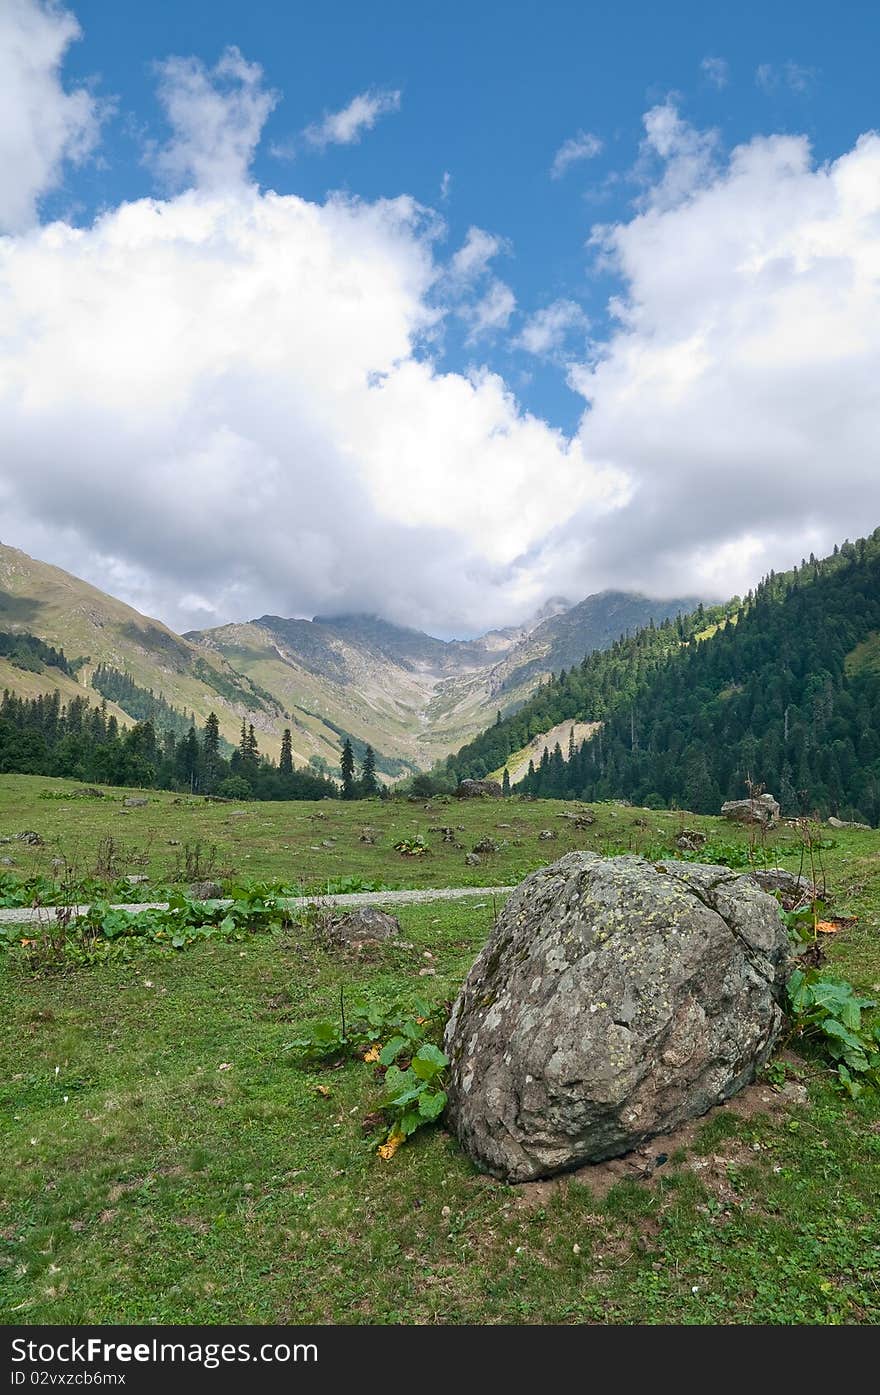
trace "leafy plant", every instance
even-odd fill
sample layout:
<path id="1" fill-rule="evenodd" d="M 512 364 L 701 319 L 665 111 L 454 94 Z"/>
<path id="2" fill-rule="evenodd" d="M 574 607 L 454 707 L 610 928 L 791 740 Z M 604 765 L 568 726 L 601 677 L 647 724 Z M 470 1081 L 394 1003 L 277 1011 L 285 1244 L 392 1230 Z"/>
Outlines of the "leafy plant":
<path id="1" fill-rule="evenodd" d="M 797 1035 L 814 1043 L 833 1064 L 839 1080 L 853 1098 L 860 1094 L 865 1084 L 880 1085 L 880 1025 L 868 1026 L 863 1019 L 863 1012 L 878 1005 L 875 1000 L 858 996 L 852 984 L 839 978 L 821 975 L 814 970 L 804 971 L 796 968 L 790 976 L 786 989 L 787 1007 Z"/>
<path id="2" fill-rule="evenodd" d="M 411 838 L 404 838 L 400 840 L 393 845 L 395 850 L 399 852 L 404 856 L 415 857 L 425 856 L 430 853 L 430 850 L 421 834 Z"/>
<path id="3" fill-rule="evenodd" d="M 337 1064 L 356 1057 L 371 1065 L 382 1078 L 383 1090 L 375 1110 L 367 1118 L 380 1126 L 372 1141 L 379 1139 L 377 1151 L 386 1160 L 392 1158 L 401 1144 L 420 1128 L 438 1121 L 448 1100 L 444 1087 L 449 1061 L 435 1040 L 441 1039 L 449 1005 L 433 1006 L 416 999 L 412 1013 L 398 1008 L 384 1009 L 371 1002 L 358 1002 L 346 1011 L 344 996 L 341 992 L 339 1019 L 318 1021 L 308 1032 L 285 1047 L 300 1054 L 302 1065 Z"/>

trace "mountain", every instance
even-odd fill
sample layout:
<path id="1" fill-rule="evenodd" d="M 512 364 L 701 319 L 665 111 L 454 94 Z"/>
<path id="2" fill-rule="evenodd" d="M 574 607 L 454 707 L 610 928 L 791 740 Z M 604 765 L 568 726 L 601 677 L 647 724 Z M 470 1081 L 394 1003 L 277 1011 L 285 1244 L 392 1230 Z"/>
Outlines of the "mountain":
<path id="1" fill-rule="evenodd" d="M 693 615 L 682 622 L 639 633 L 584 662 L 534 695 L 515 716 L 492 727 L 447 762 L 452 775 L 478 775 L 499 766 L 524 745 L 523 737 L 564 722 L 597 721 L 602 725 L 567 758 L 562 750 L 550 752 L 518 786 L 522 792 L 554 797 L 625 798 L 642 805 L 680 807 L 702 813 L 716 813 L 724 799 L 745 797 L 749 781 L 774 793 L 787 815 L 810 812 L 880 823 L 880 528 L 868 538 L 845 543 L 824 560 L 812 558 L 782 575 L 771 574 L 741 603 Z"/>
<path id="2" fill-rule="evenodd" d="M 626 631 L 692 609 L 696 602 L 689 599 L 658 600 L 608 591 L 571 607 L 555 599 L 526 625 L 490 632 L 473 640 L 443 640 L 366 615 L 288 619 L 267 614 L 254 621 L 186 634 L 187 640 L 222 658 L 285 705 L 296 703 L 332 729 L 382 753 L 379 767 L 391 775 L 426 768 L 484 727 L 489 714 L 513 711 L 542 680 L 595 648 L 607 646 Z"/>
<path id="3" fill-rule="evenodd" d="M 390 778 L 427 768 L 481 730 L 497 712 L 510 713 L 523 703 L 542 680 L 630 630 L 693 607 L 690 599 L 663 601 L 617 592 L 602 593 L 573 606 L 555 597 L 527 622 L 466 640 L 445 640 L 368 615 L 319 616 L 311 620 L 268 615 L 182 636 L 69 573 L 0 543 L 0 634 L 31 635 L 64 653 L 64 668 L 55 667 L 45 659 L 15 663 L 0 645 L 0 687 L 28 697 L 58 689 L 65 701 L 85 694 L 127 723 L 151 716 L 156 726 L 183 733 L 193 716 L 200 727 L 211 710 L 217 713 L 222 737 L 236 745 L 243 719 L 254 725 L 262 752 L 277 758 L 284 727 L 291 727 L 294 763 L 301 765 L 318 757 L 335 769 L 344 738 L 351 737 L 358 755 L 366 744 L 374 746 L 379 772 Z"/>
<path id="4" fill-rule="evenodd" d="M 45 665 L 42 671 L 26 670 L 0 656 L 0 686 L 30 697 L 57 688 L 65 700 L 86 694 L 99 703 L 103 695 L 93 686 L 100 665 L 124 672 L 146 693 L 150 688 L 182 713 L 193 713 L 201 724 L 212 709 L 217 712 L 223 737 L 237 743 L 241 720 L 246 715 L 262 731 L 280 732 L 283 713 L 275 697 L 260 692 L 220 656 L 207 654 L 158 621 L 144 616 L 131 607 L 57 567 L 32 559 L 21 551 L 0 543 L 0 632 L 31 634 L 64 653 L 70 673 Z M 109 710 L 126 722 L 137 716 L 111 701 Z"/>

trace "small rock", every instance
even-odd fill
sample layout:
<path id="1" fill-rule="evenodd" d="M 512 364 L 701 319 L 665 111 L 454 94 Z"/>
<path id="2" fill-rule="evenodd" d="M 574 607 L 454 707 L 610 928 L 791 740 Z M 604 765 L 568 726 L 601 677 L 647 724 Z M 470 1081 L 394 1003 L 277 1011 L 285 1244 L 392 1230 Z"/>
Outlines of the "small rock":
<path id="1" fill-rule="evenodd" d="M 398 936 L 400 932 L 400 925 L 397 917 L 372 907 L 359 907 L 333 921 L 330 926 L 330 937 L 340 943 L 352 945 L 368 942 L 379 942 Z"/>
<path id="2" fill-rule="evenodd" d="M 5 855 L 4 857 L 0 858 L 0 866 L 13 867 L 16 865 L 14 859 Z"/>
<path id="3" fill-rule="evenodd" d="M 123 802 L 126 809 L 145 807 L 149 804 L 149 800 L 147 798 L 137 797 L 127 797 Z"/>
<path id="4" fill-rule="evenodd" d="M 487 837 L 474 845 L 472 851 L 477 854 L 490 854 L 500 851 L 501 845 L 491 838 Z"/>
<path id="5" fill-rule="evenodd" d="M 554 830 L 548 829 L 544 829 L 539 832 L 538 836 L 539 840 L 543 841 L 552 840 L 557 836 Z"/>
<path id="6" fill-rule="evenodd" d="M 14 840 L 25 844 L 29 846 L 44 846 L 44 840 L 40 834 L 31 830 L 27 830 L 14 835 Z"/>
<path id="7" fill-rule="evenodd" d="M 222 887 L 220 883 L 210 880 L 204 880 L 191 884 L 188 888 L 188 899 L 202 902 L 222 898 Z"/>
<path id="8" fill-rule="evenodd" d="M 477 853 L 473 852 L 466 853 L 465 862 L 466 866 L 477 866 L 481 865 L 481 858 Z"/>
<path id="9" fill-rule="evenodd" d="M 703 847 L 707 840 L 705 834 L 696 830 L 688 829 L 683 829 L 675 841 L 676 847 L 681 851 L 696 851 Z"/>

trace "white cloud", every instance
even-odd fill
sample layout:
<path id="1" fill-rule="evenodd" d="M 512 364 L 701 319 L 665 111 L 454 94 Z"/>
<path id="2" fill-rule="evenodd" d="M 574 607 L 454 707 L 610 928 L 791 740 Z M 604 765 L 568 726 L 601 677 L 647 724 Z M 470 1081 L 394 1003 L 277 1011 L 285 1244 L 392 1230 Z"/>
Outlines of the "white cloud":
<path id="1" fill-rule="evenodd" d="M 452 174 L 448 171 L 444 171 L 441 181 L 440 190 L 440 198 L 445 202 L 450 197 L 452 184 Z"/>
<path id="2" fill-rule="evenodd" d="M 719 593 L 747 589 L 766 568 L 788 565 L 812 549 L 819 553 L 880 523 L 880 475 L 875 464 L 880 412 L 880 137 L 870 133 L 836 161 L 816 166 L 805 137 L 760 137 L 735 149 L 727 160 L 699 161 L 673 201 L 664 173 L 657 180 L 665 196 L 649 200 L 637 216 L 600 233 L 605 254 L 627 287 L 618 305 L 618 328 L 593 362 L 572 373 L 571 381 L 590 402 L 579 435 L 585 457 L 626 472 L 633 489 L 630 503 L 596 529 L 586 514 L 572 521 L 547 549 L 556 565 L 569 547 L 572 572 L 584 582 L 595 574 L 678 593 L 704 588 Z M 656 143 L 674 163 L 683 149 L 701 149 L 700 135 L 672 122 L 673 139 Z M 575 580 L 562 575 L 558 589 L 576 593 Z"/>
<path id="3" fill-rule="evenodd" d="M 761 571 L 828 548 L 880 521 L 876 444 L 880 429 L 880 137 L 868 134 L 838 160 L 817 167 L 803 137 L 758 138 L 725 156 L 716 133 L 693 130 L 669 100 L 646 114 L 639 207 L 624 220 L 594 231 L 593 243 L 620 281 L 609 338 L 566 372 L 587 406 L 573 439 L 523 409 L 497 372 L 447 373 L 428 354 L 446 316 L 461 316 L 472 339 L 508 327 L 516 301 L 493 267 L 507 245 L 495 234 L 473 227 L 447 266 L 437 259 L 437 220 L 410 199 L 313 201 L 257 191 L 246 174 L 261 122 L 262 78 L 239 54 L 226 74 L 207 74 L 175 118 L 180 165 L 199 186 L 172 197 L 121 204 L 82 229 L 60 222 L 0 240 L 0 418 L 2 537 L 72 570 L 181 627 L 261 614 L 371 609 L 437 631 L 462 633 L 519 619 L 552 594 L 584 595 L 611 584 L 673 594 L 745 590 Z M 528 320 L 519 341 L 549 355 L 572 312 L 558 300 Z M 234 117 L 214 110 L 212 94 L 229 82 Z M 199 92 L 213 115 L 201 121 Z"/>
<path id="4" fill-rule="evenodd" d="M 725 59 L 715 56 L 706 56 L 701 63 L 701 69 L 708 82 L 712 84 L 716 89 L 721 90 L 728 85 L 730 76 L 728 63 Z"/>
<path id="5" fill-rule="evenodd" d="M 35 0 L 1 0 L 0 11 L 0 233 L 21 231 L 35 223 L 40 198 L 60 184 L 65 162 L 80 163 L 94 150 L 98 139 L 103 108 L 85 87 L 65 89 L 59 73 L 66 50 L 80 35 L 80 28 L 72 14 L 56 5 Z"/>
<path id="6" fill-rule="evenodd" d="M 603 149 L 603 142 L 595 135 L 581 130 L 573 137 L 566 140 L 556 153 L 551 168 L 551 177 L 555 179 L 561 178 L 572 164 L 587 159 L 595 158 Z"/>
<path id="7" fill-rule="evenodd" d="M 559 350 L 572 330 L 586 330 L 588 322 L 583 310 L 577 303 L 566 299 L 560 299 L 536 312 L 529 318 L 515 341 L 517 346 L 537 356 L 548 356 Z"/>
<path id="8" fill-rule="evenodd" d="M 320 122 L 309 125 L 303 134 L 307 143 L 321 151 L 331 144 L 347 145 L 359 142 L 363 133 L 373 128 L 381 115 L 399 111 L 402 93 L 396 90 L 374 90 L 356 95 L 347 106 L 339 111 L 325 114 Z"/>
<path id="9" fill-rule="evenodd" d="M 758 66 L 755 73 L 755 84 L 767 94 L 775 92 L 784 86 L 797 95 L 807 94 L 816 80 L 816 71 L 792 60 L 788 60 L 782 64 L 763 63 Z"/>
<path id="10" fill-rule="evenodd" d="M 450 260 L 449 274 L 454 281 L 464 284 L 475 281 L 487 271 L 491 261 L 507 248 L 503 239 L 473 225 L 468 231 L 464 242 Z"/>
<path id="11" fill-rule="evenodd" d="M 674 206 L 692 190 L 702 187 L 713 175 L 719 140 L 716 130 L 700 131 L 682 118 L 674 98 L 652 107 L 643 117 L 645 136 L 641 145 L 639 165 L 636 172 L 646 187 L 645 201 L 655 207 Z"/>
<path id="12" fill-rule="evenodd" d="M 516 299 L 510 287 L 498 278 L 492 277 L 484 294 L 476 303 L 464 307 L 461 313 L 469 325 L 468 342 L 472 343 L 483 336 L 506 329 L 516 306 Z"/>
<path id="13" fill-rule="evenodd" d="M 207 69 L 199 59 L 172 57 L 157 65 L 159 80 L 158 95 L 173 133 L 165 147 L 148 149 L 147 160 L 167 188 L 175 190 L 191 186 L 215 190 L 243 184 L 267 118 L 279 99 L 276 94 L 263 86 L 263 70 L 259 64 L 246 61 L 235 46 L 226 48 L 213 69 Z"/>
<path id="14" fill-rule="evenodd" d="M 7 443 L 2 462 L 4 537 L 85 575 L 177 625 L 205 625 L 204 598 L 210 598 L 217 621 L 269 611 L 296 614 L 368 608 L 439 629 L 472 629 L 522 614 L 533 602 L 533 584 L 516 562 L 580 503 L 607 511 L 626 486 L 616 472 L 591 466 L 576 443 L 521 409 L 500 377 L 440 372 L 418 348 L 441 314 L 429 302 L 444 276 L 434 257 L 433 227 L 409 198 L 367 203 L 336 198 L 321 205 L 240 187 L 123 204 L 83 230 L 60 223 L 0 246 L 0 277 L 7 329 L 0 351 L 0 432 Z M 484 318 L 503 321 L 503 305 Z"/>

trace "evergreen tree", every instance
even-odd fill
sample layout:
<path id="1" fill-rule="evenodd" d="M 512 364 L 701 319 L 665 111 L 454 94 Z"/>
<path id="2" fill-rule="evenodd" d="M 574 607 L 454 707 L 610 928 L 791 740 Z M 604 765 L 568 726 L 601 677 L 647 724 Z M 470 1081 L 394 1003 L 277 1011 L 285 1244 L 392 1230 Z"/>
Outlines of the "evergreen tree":
<path id="1" fill-rule="evenodd" d="M 362 794 L 366 797 L 375 796 L 379 791 L 379 784 L 376 776 L 375 755 L 371 746 L 367 745 L 364 755 L 362 767 L 361 784 Z"/>
<path id="2" fill-rule="evenodd" d="M 343 747 L 341 759 L 342 793 L 343 799 L 352 800 L 355 796 L 354 771 L 355 765 L 353 751 L 350 740 L 346 738 Z"/>
<path id="3" fill-rule="evenodd" d="M 509 796 L 511 792 L 510 774 L 507 766 L 505 766 L 502 781 L 502 794 L 505 796 Z"/>
<path id="4" fill-rule="evenodd" d="M 286 728 L 283 733 L 279 764 L 279 772 L 283 775 L 292 775 L 293 771 L 292 746 L 291 732 L 290 728 Z"/>

